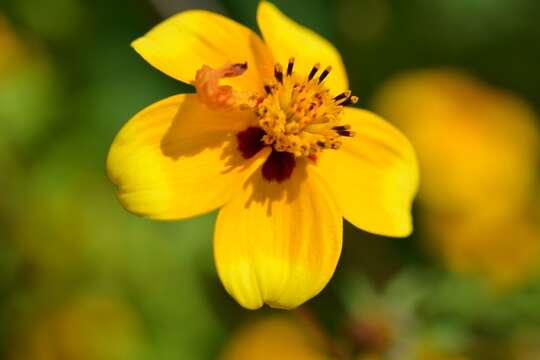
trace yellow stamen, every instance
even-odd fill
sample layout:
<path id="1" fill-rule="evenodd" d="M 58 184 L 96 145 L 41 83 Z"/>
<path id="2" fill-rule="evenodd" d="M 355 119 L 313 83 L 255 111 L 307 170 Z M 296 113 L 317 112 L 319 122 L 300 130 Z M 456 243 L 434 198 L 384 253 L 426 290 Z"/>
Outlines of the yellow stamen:
<path id="1" fill-rule="evenodd" d="M 194 82 L 199 100 L 214 110 L 255 109 L 258 124 L 266 134 L 261 138 L 265 145 L 272 146 L 277 152 L 287 151 L 297 156 L 316 158 L 323 149 L 339 149 L 342 143 L 340 138 L 355 136 L 354 132 L 350 130 L 350 126 L 341 123 L 341 114 L 344 106 L 355 103 L 358 99 L 348 90 L 336 96 L 332 96 L 324 84 L 332 69 L 329 65 L 316 77 L 321 67 L 318 63 L 312 67 L 306 77 L 298 76 L 294 71 L 294 58 L 290 58 L 285 71 L 280 63 L 274 65 L 274 79 L 265 81 L 264 94 L 260 96 L 237 93 L 231 86 L 218 84 L 222 78 L 240 76 L 247 70 L 247 63 L 227 64 L 217 70 L 205 65 L 198 71 Z"/>
<path id="2" fill-rule="evenodd" d="M 323 149 L 338 149 L 341 145 L 341 136 L 351 137 L 356 134 L 350 130 L 350 126 L 341 124 L 341 115 L 343 106 L 357 101 L 357 97 L 352 97 L 349 90 L 335 97 L 331 96 L 328 89 L 324 85 L 324 81 L 331 71 L 331 67 L 325 68 L 317 78 L 315 77 L 321 66 L 316 63 L 304 79 L 294 74 L 294 58 L 290 58 L 288 63 L 285 77 L 281 64 L 277 63 L 274 68 L 274 81 L 265 84 L 265 94 L 259 102 L 256 109 L 259 125 L 266 133 L 261 140 L 266 144 L 272 146 L 277 151 L 287 151 L 298 157 L 303 156 L 312 158 L 317 156 Z"/>

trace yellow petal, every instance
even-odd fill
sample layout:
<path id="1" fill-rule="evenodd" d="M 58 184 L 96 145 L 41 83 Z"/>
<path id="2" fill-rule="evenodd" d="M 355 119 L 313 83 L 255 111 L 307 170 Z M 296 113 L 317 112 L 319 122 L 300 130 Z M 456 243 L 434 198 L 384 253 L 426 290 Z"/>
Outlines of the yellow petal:
<path id="1" fill-rule="evenodd" d="M 242 76 L 224 79 L 223 82 L 245 90 L 257 90 L 262 88 L 261 74 L 271 76 L 273 63 L 269 51 L 258 35 L 249 29 L 225 17 L 211 12 L 200 10 L 193 10 L 180 13 L 164 21 L 155 27 L 145 35 L 134 41 L 132 45 L 139 54 L 152 65 L 166 74 L 186 83 L 190 83 L 194 80 L 196 71 L 205 64 L 217 69 L 227 63 L 248 63 L 248 69 Z"/>
<path id="2" fill-rule="evenodd" d="M 538 125 L 539 119 L 531 105 L 516 95 L 492 86 L 454 69 L 428 69 L 399 75 L 385 84 L 377 94 L 375 105 L 378 112 L 395 123 L 413 143 L 418 155 L 422 180 L 418 201 L 431 210 L 476 214 L 488 210 L 494 214 L 504 215 L 519 211 L 530 202 L 531 194 L 536 194 L 538 170 L 537 166 L 540 162 L 540 133 Z"/>
<path id="3" fill-rule="evenodd" d="M 335 269 L 341 251 L 342 235 L 342 218 L 336 205 L 324 180 L 304 164 L 298 163 L 290 179 L 280 184 L 263 179 L 260 171 L 255 172 L 245 186 L 244 191 L 233 199 L 220 210 L 217 220 L 214 243 L 214 252 L 217 270 L 226 290 L 243 306 L 250 309 L 256 309 L 266 303 L 272 307 L 290 309 L 298 306 L 320 292 L 330 279 Z"/>
<path id="4" fill-rule="evenodd" d="M 123 205 L 131 212 L 157 219 L 176 219 L 190 217 L 210 211 L 220 206 L 230 199 L 240 187 L 240 183 L 249 175 L 250 166 L 257 166 L 268 154 L 262 151 L 248 162 L 243 159 L 237 149 L 235 132 L 244 128 L 253 116 L 250 112 L 214 112 L 199 103 L 195 95 L 177 95 L 161 101 L 143 110 L 132 118 L 122 129 L 114 140 L 109 153 L 107 164 L 109 178 L 118 186 L 118 196 Z"/>
<path id="5" fill-rule="evenodd" d="M 341 92 L 348 89 L 348 82 L 346 72 L 340 54 L 331 43 L 314 32 L 307 28 L 303 27 L 286 16 L 272 4 L 264 1 L 259 4 L 257 15 L 257 19 L 259 27 L 265 41 L 268 45 L 273 54 L 274 58 L 283 65 L 287 63 L 290 57 L 295 57 L 295 71 L 303 71 L 308 74 L 314 64 L 320 63 L 323 68 L 329 65 L 332 66 L 332 71 L 325 81 L 325 84 L 334 92 Z"/>
<path id="6" fill-rule="evenodd" d="M 401 237 L 409 235 L 412 231 L 411 204 L 418 188 L 418 169 L 415 153 L 409 142 L 398 130 L 376 115 L 361 109 L 345 108 L 344 123 L 350 124 L 356 136 L 352 138 L 345 138 L 340 150 L 323 152 L 317 162 L 317 168 L 329 183 L 337 199 L 345 218 L 360 229 L 380 235 Z"/>

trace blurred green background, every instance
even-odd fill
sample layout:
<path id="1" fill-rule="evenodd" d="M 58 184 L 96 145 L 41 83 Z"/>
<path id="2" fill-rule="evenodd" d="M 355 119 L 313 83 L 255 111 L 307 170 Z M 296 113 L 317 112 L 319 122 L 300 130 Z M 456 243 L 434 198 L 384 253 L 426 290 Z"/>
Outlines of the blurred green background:
<path id="1" fill-rule="evenodd" d="M 213 214 L 179 222 L 155 222 L 131 215 L 120 206 L 104 169 L 108 148 L 118 130 L 137 111 L 163 97 L 192 90 L 152 68 L 130 48 L 129 43 L 166 17 L 186 8 L 207 8 L 224 14 L 255 29 L 256 0 L 0 0 L 0 288 L 0 359 L 45 359 L 215 359 L 234 346 L 254 350 L 248 355 L 232 352 L 231 359 L 313 358 L 425 360 L 447 359 L 540 360 L 540 278 L 537 271 L 540 233 L 537 169 L 537 112 L 540 107 L 540 2 L 533 0 L 274 0 L 286 14 L 330 39 L 342 53 L 353 91 L 360 99 L 358 106 L 381 112 L 403 129 L 415 144 L 415 134 L 425 130 L 433 141 L 417 146 L 427 187 L 447 180 L 435 201 L 422 192 L 415 210 L 417 230 L 410 239 L 389 239 L 368 235 L 346 224 L 343 252 L 336 274 L 327 288 L 300 310 L 290 313 L 265 309 L 257 312 L 244 311 L 224 291 L 215 272 L 212 253 Z M 308 324 L 310 329 L 296 328 L 303 338 L 323 338 L 303 343 L 290 336 L 284 344 L 280 324 L 247 331 L 269 341 L 241 336 L 244 327 L 277 316 Z M 288 351 L 271 357 L 274 337 L 277 344 L 316 349 L 299 355 Z M 428 127 L 431 114 L 445 113 L 449 120 L 436 129 Z M 458 164 L 449 166 L 443 156 L 430 159 L 427 154 L 449 152 Z M 451 178 L 486 177 L 481 182 L 451 183 Z M 475 194 L 474 206 L 457 199 L 464 192 Z M 503 169 L 492 164 L 502 158 L 509 159 Z M 425 69 L 443 73 L 443 77 L 425 75 Z M 429 107 L 444 102 L 449 105 L 436 111 Z M 493 123 L 491 114 L 505 114 Z"/>

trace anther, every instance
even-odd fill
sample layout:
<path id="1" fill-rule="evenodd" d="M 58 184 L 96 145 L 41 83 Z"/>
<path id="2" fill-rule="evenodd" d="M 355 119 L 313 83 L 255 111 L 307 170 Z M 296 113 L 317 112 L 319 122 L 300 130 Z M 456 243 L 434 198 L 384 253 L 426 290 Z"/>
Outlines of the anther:
<path id="1" fill-rule="evenodd" d="M 355 133 L 348 130 L 337 130 L 336 132 L 341 136 L 353 137 L 355 134 Z"/>
<path id="2" fill-rule="evenodd" d="M 291 76 L 293 71 L 294 63 L 295 60 L 294 57 L 291 57 L 288 62 L 287 71 L 287 76 Z"/>
<path id="3" fill-rule="evenodd" d="M 331 65 L 330 67 L 329 65 L 321 74 L 319 78 L 319 83 L 322 83 L 324 80 L 328 75 L 332 69 Z"/>
<path id="4" fill-rule="evenodd" d="M 317 72 L 318 72 L 320 65 L 319 63 L 318 63 L 314 65 L 310 72 L 308 76 L 308 81 L 311 81 Z"/>
<path id="5" fill-rule="evenodd" d="M 283 83 L 283 75 L 282 68 L 281 64 L 277 63 L 276 62 L 274 69 L 274 75 L 277 80 L 281 83 Z"/>
<path id="6" fill-rule="evenodd" d="M 356 104 L 358 101 L 358 97 L 354 96 L 349 96 L 345 101 L 340 104 L 340 105 L 345 106 Z"/>
<path id="7" fill-rule="evenodd" d="M 266 133 L 262 136 L 261 143 L 265 146 L 271 146 L 274 153 L 285 154 L 293 158 L 304 157 L 316 159 L 320 153 L 326 149 L 338 149 L 346 137 L 354 136 L 351 126 L 341 122 L 342 105 L 356 102 L 357 98 L 348 90 L 333 97 L 329 89 L 322 85 L 333 69 L 329 66 L 322 68 L 318 62 L 305 73 L 304 79 L 293 79 L 296 64 L 293 56 L 285 63 L 274 63 L 274 79 L 264 83 L 263 96 L 256 99 L 256 113 L 258 120 L 258 126 Z M 273 179 L 270 175 L 267 180 Z M 270 165 L 266 165 L 267 170 Z"/>
<path id="8" fill-rule="evenodd" d="M 272 94 L 272 89 L 271 85 L 267 84 L 265 84 L 264 87 L 264 89 L 267 95 L 268 93 L 268 95 Z"/>
<path id="9" fill-rule="evenodd" d="M 348 91 L 343 92 L 333 98 L 333 99 L 335 102 L 339 102 L 339 101 L 350 97 L 351 95 L 351 91 L 348 90 Z"/>

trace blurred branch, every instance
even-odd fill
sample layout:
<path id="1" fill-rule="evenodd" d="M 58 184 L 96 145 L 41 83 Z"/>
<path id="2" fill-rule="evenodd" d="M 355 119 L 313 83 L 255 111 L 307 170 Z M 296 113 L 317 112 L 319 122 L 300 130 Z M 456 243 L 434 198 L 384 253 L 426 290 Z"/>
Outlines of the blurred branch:
<path id="1" fill-rule="evenodd" d="M 181 11 L 192 9 L 202 9 L 209 10 L 222 13 L 224 12 L 223 6 L 216 1 L 212 0 L 150 0 L 160 15 L 165 18 L 173 15 Z"/>

